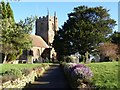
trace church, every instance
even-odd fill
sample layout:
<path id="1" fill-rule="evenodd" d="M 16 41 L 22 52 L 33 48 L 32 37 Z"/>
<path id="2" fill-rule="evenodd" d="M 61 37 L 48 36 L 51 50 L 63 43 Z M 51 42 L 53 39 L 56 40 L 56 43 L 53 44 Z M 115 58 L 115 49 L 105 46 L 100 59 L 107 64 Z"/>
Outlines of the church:
<path id="1" fill-rule="evenodd" d="M 54 38 L 55 35 L 58 30 L 58 18 L 56 16 L 56 12 L 54 12 L 54 16 L 50 16 L 48 12 L 48 15 L 41 17 L 38 18 L 35 23 L 35 35 L 30 35 L 30 39 L 32 40 L 32 44 L 33 46 L 30 51 L 25 50 L 24 52 L 23 50 L 23 54 L 20 58 L 20 60 L 27 60 L 28 63 L 33 63 L 34 61 L 43 62 L 43 60 L 47 59 L 49 60 L 53 58 L 53 56 L 55 60 L 56 54 L 56 53 L 53 47 L 52 46 L 52 45 Z M 32 60 L 29 61 L 28 55 L 30 55 L 32 59 Z"/>

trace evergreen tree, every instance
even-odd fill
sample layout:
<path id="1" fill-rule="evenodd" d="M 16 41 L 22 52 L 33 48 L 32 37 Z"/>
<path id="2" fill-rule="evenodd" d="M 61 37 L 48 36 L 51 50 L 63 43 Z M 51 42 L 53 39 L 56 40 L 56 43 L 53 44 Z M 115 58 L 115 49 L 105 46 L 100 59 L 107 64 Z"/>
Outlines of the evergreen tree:
<path id="1" fill-rule="evenodd" d="M 111 38 L 111 42 L 119 46 L 118 47 L 117 49 L 118 51 L 117 55 L 118 53 L 119 57 L 120 59 L 120 32 L 116 32 L 116 31 L 109 37 Z"/>
<path id="2" fill-rule="evenodd" d="M 2 4 L 0 2 L 0 19 L 2 19 Z"/>
<path id="3" fill-rule="evenodd" d="M 14 15 L 9 3 L 8 1 L 6 5 L 7 14 L 7 18 L 12 18 L 13 22 L 14 20 Z"/>
<path id="4" fill-rule="evenodd" d="M 3 62 L 5 63 L 10 61 L 12 60 L 16 60 L 16 58 L 17 58 L 22 54 L 22 50 L 25 49 L 29 49 L 33 46 L 32 45 L 29 35 L 30 36 L 31 33 L 33 28 L 33 24 L 36 18 L 34 17 L 27 17 L 23 22 L 22 19 L 19 23 L 15 23 L 14 18 L 13 12 L 11 8 L 9 3 L 8 2 L 5 6 L 5 4 L 2 0 L 1 4 L 2 6 L 2 18 L 0 24 L 0 28 L 1 26 L 0 32 L 3 34 L 0 34 L 1 39 L 0 41 L 0 45 L 2 45 L 2 47 L 0 47 L 0 52 L 1 52 L 5 55 L 4 60 Z"/>
<path id="5" fill-rule="evenodd" d="M 119 44 L 120 44 L 120 32 L 115 32 L 110 36 L 112 43 Z"/>
<path id="6" fill-rule="evenodd" d="M 54 39 L 55 39 L 53 43 L 55 49 L 58 54 L 63 55 L 68 55 L 73 54 L 77 52 L 78 52 L 83 55 L 88 51 L 90 53 L 92 53 L 92 51 L 96 51 L 95 50 L 99 44 L 100 43 L 105 42 L 108 35 L 112 33 L 112 30 L 115 25 L 116 21 L 115 21 L 112 19 L 111 19 L 107 9 L 103 8 L 102 6 L 98 7 L 92 7 L 88 8 L 87 6 L 79 6 L 75 8 L 74 8 L 73 12 L 69 13 L 68 16 L 69 17 L 67 21 L 66 21 L 62 27 L 57 33 L 57 34 Z M 63 43 L 60 43 L 61 42 Z"/>
<path id="7" fill-rule="evenodd" d="M 4 1 L 2 1 L 1 4 L 2 8 L 1 6 L 2 14 L 2 19 L 6 19 L 7 18 L 7 14 L 6 5 Z"/>

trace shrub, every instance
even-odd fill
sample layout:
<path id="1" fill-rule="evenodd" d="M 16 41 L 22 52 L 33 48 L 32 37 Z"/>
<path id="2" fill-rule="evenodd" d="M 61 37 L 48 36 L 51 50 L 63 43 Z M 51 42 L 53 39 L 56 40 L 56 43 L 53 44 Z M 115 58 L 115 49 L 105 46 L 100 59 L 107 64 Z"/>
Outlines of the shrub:
<path id="1" fill-rule="evenodd" d="M 27 76 L 28 75 L 29 75 L 32 70 L 33 69 L 29 69 L 25 68 L 21 70 L 23 75 Z"/>
<path id="2" fill-rule="evenodd" d="M 68 63 L 72 62 L 73 63 L 77 62 L 76 61 L 75 62 L 76 58 L 75 56 L 65 56 L 64 58 L 64 62 L 65 61 Z"/>
<path id="3" fill-rule="evenodd" d="M 72 72 L 73 80 L 76 76 L 76 78 L 81 80 L 81 83 L 89 83 L 90 81 L 89 82 L 90 79 L 93 75 L 92 71 L 87 67 L 85 65 L 81 64 L 79 64 L 75 65 L 72 69 L 73 71 Z"/>
<path id="4" fill-rule="evenodd" d="M 17 69 L 11 69 L 2 74 L 2 81 L 3 83 L 10 80 L 13 81 L 18 78 L 21 78 L 22 77 L 22 73 L 21 70 Z"/>
<path id="5" fill-rule="evenodd" d="M 64 71 L 65 73 L 68 78 L 72 78 L 68 80 L 72 82 L 70 83 L 73 83 L 72 87 L 75 88 L 79 87 L 80 85 L 80 89 L 83 85 L 85 85 L 83 86 L 88 85 L 87 87 L 88 87 L 90 83 L 90 79 L 92 78 L 93 74 L 91 70 L 89 70 L 91 69 L 87 67 L 83 64 L 69 63 L 64 66 Z"/>
<path id="6" fill-rule="evenodd" d="M 13 68 L 15 69 L 11 69 L 7 71 L 6 70 L 3 74 L 2 72 L 2 76 L 1 80 L 2 78 L 2 83 L 3 83 L 10 80 L 10 81 L 14 81 L 15 79 L 20 78 L 22 77 L 22 73 L 21 70 L 17 69 Z"/>
<path id="7" fill-rule="evenodd" d="M 22 77 L 22 73 L 21 70 L 17 69 L 11 69 L 9 70 L 2 74 L 4 75 L 2 76 L 6 75 L 19 77 Z"/>
<path id="8" fill-rule="evenodd" d="M 6 82 L 10 80 L 11 81 L 13 81 L 18 78 L 17 76 L 13 75 L 7 75 L 7 74 L 3 76 L 2 79 L 2 83 Z"/>
<path id="9" fill-rule="evenodd" d="M 113 59 L 113 61 L 117 59 L 118 57 L 119 59 L 119 52 L 118 54 L 119 46 L 113 43 L 107 42 L 107 43 L 102 44 L 104 45 L 100 45 L 99 50 L 101 55 L 101 59 L 103 59 L 100 61 L 112 61 Z"/>

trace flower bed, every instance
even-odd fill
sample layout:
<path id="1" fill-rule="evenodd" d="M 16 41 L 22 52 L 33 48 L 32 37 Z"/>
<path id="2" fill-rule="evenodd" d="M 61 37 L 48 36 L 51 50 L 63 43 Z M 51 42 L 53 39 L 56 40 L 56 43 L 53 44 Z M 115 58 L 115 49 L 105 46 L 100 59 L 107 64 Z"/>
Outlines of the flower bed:
<path id="1" fill-rule="evenodd" d="M 62 65 L 63 67 L 63 68 L 65 75 L 66 75 L 71 87 L 74 88 L 78 88 L 82 89 L 85 88 L 83 89 L 87 88 L 86 89 L 90 88 L 90 83 L 91 85 L 90 79 L 92 78 L 93 74 L 91 70 L 83 64 L 70 63 L 67 63 Z"/>
<path id="2" fill-rule="evenodd" d="M 3 73 L 2 72 L 2 77 L 0 77 L 0 78 L 2 82 L 1 87 L 0 85 L 0 89 L 5 88 L 25 88 L 23 87 L 27 85 L 26 84 L 33 82 L 34 82 L 35 79 L 41 76 L 44 72 L 46 70 L 50 67 L 49 66 L 48 64 L 44 64 L 44 65 L 37 66 L 33 68 L 25 68 L 20 70 L 16 68 L 15 70 L 15 68 L 11 69 L 10 69 L 7 71 Z"/>

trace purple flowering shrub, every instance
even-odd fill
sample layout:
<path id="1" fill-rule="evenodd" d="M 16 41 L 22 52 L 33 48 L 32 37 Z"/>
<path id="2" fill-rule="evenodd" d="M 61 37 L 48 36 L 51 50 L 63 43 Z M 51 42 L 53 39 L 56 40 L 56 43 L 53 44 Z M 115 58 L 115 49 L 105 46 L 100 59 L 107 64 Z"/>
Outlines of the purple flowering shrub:
<path id="1" fill-rule="evenodd" d="M 69 63 L 64 66 L 64 71 L 70 73 L 71 73 L 72 68 L 76 65 L 78 64 L 75 63 Z"/>
<path id="2" fill-rule="evenodd" d="M 87 67 L 83 64 L 78 64 L 76 65 L 72 68 L 72 70 L 71 75 L 73 79 L 79 79 L 81 82 L 88 83 L 90 79 L 93 75 L 92 70 L 91 72 L 90 68 Z"/>
<path id="3" fill-rule="evenodd" d="M 92 79 L 93 74 L 91 70 L 89 69 L 91 68 L 89 68 L 83 64 L 69 63 L 67 63 L 64 67 L 64 71 L 67 75 L 67 77 L 71 78 L 72 82 L 73 83 L 77 86 L 81 86 L 79 85 L 84 83 L 85 84 L 89 84 L 90 82 L 91 77 Z"/>

